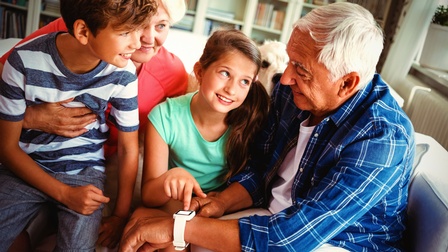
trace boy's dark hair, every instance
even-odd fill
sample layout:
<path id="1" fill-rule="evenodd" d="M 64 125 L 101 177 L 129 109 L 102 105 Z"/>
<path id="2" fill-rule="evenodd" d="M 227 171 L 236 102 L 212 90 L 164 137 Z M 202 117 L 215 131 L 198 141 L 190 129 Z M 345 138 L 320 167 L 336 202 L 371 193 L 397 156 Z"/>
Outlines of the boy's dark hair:
<path id="1" fill-rule="evenodd" d="M 97 32 L 105 28 L 110 24 L 114 30 L 121 30 L 132 31 L 146 25 L 151 17 L 157 12 L 157 4 L 155 0 L 60 0 L 60 9 L 61 15 L 68 29 L 68 32 L 73 36 L 73 26 L 75 21 L 79 19 L 84 21 L 94 36 L 96 36 Z"/>
<path id="2" fill-rule="evenodd" d="M 228 113 L 225 120 L 230 129 L 230 133 L 226 145 L 225 153 L 227 165 L 229 169 L 225 179 L 227 179 L 239 172 L 243 170 L 250 156 L 249 152 L 256 133 L 261 130 L 262 126 L 266 120 L 268 112 L 270 98 L 264 86 L 258 81 L 251 83 L 250 89 L 246 98 L 242 105 Z M 227 53 L 237 51 L 243 54 L 254 63 L 257 67 L 255 75 L 257 75 L 261 65 L 261 54 L 256 44 L 240 30 L 217 30 L 208 39 L 202 55 L 199 61 L 202 69 L 206 69 L 214 62 Z"/>

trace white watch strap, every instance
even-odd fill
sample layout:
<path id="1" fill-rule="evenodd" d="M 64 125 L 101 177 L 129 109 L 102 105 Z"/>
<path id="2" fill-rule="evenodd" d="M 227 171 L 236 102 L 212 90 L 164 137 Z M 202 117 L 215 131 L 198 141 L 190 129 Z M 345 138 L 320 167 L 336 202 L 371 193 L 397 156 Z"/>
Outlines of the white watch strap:
<path id="1" fill-rule="evenodd" d="M 186 219 L 188 218 L 181 216 L 176 216 L 176 218 L 174 220 L 174 228 L 173 233 L 174 237 L 173 246 L 174 244 L 176 250 L 182 250 L 186 248 L 186 247 L 190 244 L 185 242 L 184 237 L 185 228 L 186 224 Z"/>

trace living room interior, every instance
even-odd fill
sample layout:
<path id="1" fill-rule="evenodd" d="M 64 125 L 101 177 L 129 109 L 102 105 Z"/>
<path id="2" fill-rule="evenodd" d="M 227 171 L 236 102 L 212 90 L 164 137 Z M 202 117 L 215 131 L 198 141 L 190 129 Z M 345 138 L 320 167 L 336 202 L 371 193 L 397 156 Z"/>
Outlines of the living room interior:
<path id="1" fill-rule="evenodd" d="M 411 120 L 417 133 L 417 149 L 413 179 L 410 191 L 409 215 L 412 220 L 411 231 L 408 239 L 413 245 L 413 251 L 448 251 L 448 184 L 448 129 L 444 127 L 448 124 L 448 46 L 445 45 L 444 50 L 436 52 L 442 60 L 434 63 L 425 61 L 424 49 L 433 19 L 438 6 L 448 7 L 448 0 L 351 0 L 347 0 L 364 6 L 372 12 L 385 32 L 385 46 L 378 65 L 377 70 L 396 94 L 397 100 Z M 292 24 L 296 19 L 322 4 L 330 4 L 336 1 L 326 0 L 238 0 L 223 1 L 216 0 L 187 0 L 188 10 L 184 19 L 173 27 L 164 46 L 179 57 L 183 62 L 187 71 L 191 73 L 193 68 L 211 31 L 222 25 L 240 29 L 260 43 L 266 40 L 276 40 L 286 43 L 291 31 Z M 1 37 L 0 42 L 0 54 L 6 52 L 25 36 L 58 17 L 58 0 L 0 0 Z M 445 27 L 448 35 L 448 22 Z"/>

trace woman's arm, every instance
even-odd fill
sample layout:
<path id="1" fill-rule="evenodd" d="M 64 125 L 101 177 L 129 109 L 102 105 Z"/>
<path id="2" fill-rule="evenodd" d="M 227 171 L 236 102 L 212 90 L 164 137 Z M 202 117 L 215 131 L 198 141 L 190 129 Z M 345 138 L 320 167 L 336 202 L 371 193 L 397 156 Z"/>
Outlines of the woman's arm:
<path id="1" fill-rule="evenodd" d="M 86 132 L 88 130 L 84 127 L 95 121 L 97 117 L 91 110 L 86 107 L 72 108 L 65 107 L 64 104 L 73 100 L 73 98 L 64 101 L 53 103 L 43 103 L 38 105 L 28 106 L 25 112 L 23 127 L 29 129 L 38 129 L 45 132 L 59 135 L 67 137 L 76 137 Z"/>

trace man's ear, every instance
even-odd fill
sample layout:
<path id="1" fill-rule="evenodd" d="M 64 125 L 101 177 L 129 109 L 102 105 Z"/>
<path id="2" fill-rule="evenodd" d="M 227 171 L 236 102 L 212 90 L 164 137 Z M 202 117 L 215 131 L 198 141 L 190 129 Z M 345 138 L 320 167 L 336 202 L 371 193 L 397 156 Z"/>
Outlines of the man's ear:
<path id="1" fill-rule="evenodd" d="M 195 63 L 193 69 L 195 76 L 199 85 L 201 85 L 202 77 L 202 67 L 199 61 Z"/>
<path id="2" fill-rule="evenodd" d="M 89 37 L 93 35 L 87 25 L 84 20 L 80 19 L 79 19 L 74 22 L 73 29 L 74 36 L 81 44 L 86 45 L 88 41 Z"/>
<path id="3" fill-rule="evenodd" d="M 359 89 L 359 85 L 360 79 L 359 74 L 356 72 L 352 72 L 342 77 L 342 83 L 340 84 L 340 88 L 338 92 L 338 94 L 340 97 L 344 97 L 348 95 L 350 96 Z"/>

